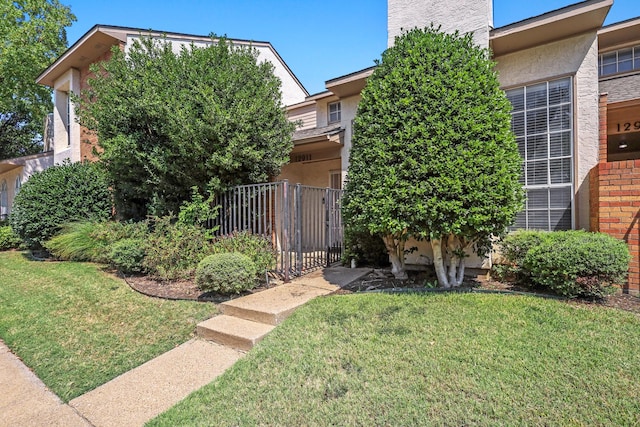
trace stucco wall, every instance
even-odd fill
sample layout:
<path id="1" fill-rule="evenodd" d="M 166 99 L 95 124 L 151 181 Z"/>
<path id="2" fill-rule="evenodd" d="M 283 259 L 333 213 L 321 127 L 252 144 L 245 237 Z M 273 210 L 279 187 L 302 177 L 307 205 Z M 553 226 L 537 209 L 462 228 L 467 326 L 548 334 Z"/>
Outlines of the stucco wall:
<path id="1" fill-rule="evenodd" d="M 520 86 L 565 76 L 574 76 L 573 86 L 574 90 L 574 155 L 575 220 L 577 228 L 589 229 L 589 171 L 598 163 L 598 100 L 599 96 L 597 64 L 598 54 L 596 33 L 593 32 L 550 44 L 495 58 L 502 86 L 508 88 Z"/>
<path id="2" fill-rule="evenodd" d="M 476 44 L 483 47 L 488 47 L 489 29 L 493 24 L 492 5 L 492 0 L 457 0 L 453 1 L 441 0 L 388 0 L 388 46 L 393 46 L 395 37 L 401 34 L 403 30 L 408 30 L 416 27 L 423 28 L 433 23 L 442 26 L 442 30 L 446 32 L 453 32 L 457 30 L 463 33 L 473 32 Z"/>
<path id="3" fill-rule="evenodd" d="M 24 161 L 24 165 L 15 168 L 0 175 L 0 186 L 5 179 L 7 184 L 8 204 L 9 208 L 7 214 L 10 214 L 16 192 L 16 180 L 19 176 L 21 184 L 24 184 L 35 172 L 41 172 L 54 165 L 54 157 L 53 152 L 50 152 L 36 157 L 31 156 Z"/>
<path id="4" fill-rule="evenodd" d="M 326 188 L 330 186 L 330 171 L 340 170 L 340 158 L 336 159 L 330 159 L 322 161 L 304 162 L 291 163 L 284 166 L 281 174 L 276 180 L 288 179 L 291 184 L 300 183 L 304 185 Z"/>
<path id="5" fill-rule="evenodd" d="M 599 84 L 600 93 L 608 93 L 608 102 L 612 103 L 617 102 L 640 98 L 640 72 L 638 74 L 614 77 L 602 79 Z"/>
<path id="6" fill-rule="evenodd" d="M 282 81 L 281 89 L 283 105 L 291 105 L 302 102 L 307 95 L 274 51 L 267 45 L 251 45 L 258 51 L 258 62 L 262 62 L 267 61 L 272 63 L 274 67 L 274 74 Z M 192 41 L 178 38 L 167 37 L 166 40 L 172 43 L 172 50 L 178 54 L 183 47 L 190 45 Z M 139 39 L 141 35 L 128 35 L 126 47 L 125 51 L 128 51 L 135 39 Z M 205 47 L 211 44 L 210 42 L 196 41 L 192 44 L 197 47 Z M 248 44 L 238 44 L 244 46 L 248 46 Z"/>

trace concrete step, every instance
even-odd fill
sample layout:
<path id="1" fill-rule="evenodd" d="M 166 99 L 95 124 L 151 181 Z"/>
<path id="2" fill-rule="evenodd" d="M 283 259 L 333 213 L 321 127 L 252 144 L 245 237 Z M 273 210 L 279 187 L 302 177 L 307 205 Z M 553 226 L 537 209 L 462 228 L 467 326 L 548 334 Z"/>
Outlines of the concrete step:
<path id="1" fill-rule="evenodd" d="M 204 321 L 197 325 L 197 333 L 199 337 L 239 350 L 248 351 L 273 329 L 275 326 L 248 320 L 223 314 Z"/>
<path id="2" fill-rule="evenodd" d="M 220 304 L 219 309 L 223 314 L 269 325 L 278 325 L 283 321 L 300 306 L 315 298 L 335 291 L 339 288 L 313 277 L 300 279 L 298 283 L 290 283 Z"/>

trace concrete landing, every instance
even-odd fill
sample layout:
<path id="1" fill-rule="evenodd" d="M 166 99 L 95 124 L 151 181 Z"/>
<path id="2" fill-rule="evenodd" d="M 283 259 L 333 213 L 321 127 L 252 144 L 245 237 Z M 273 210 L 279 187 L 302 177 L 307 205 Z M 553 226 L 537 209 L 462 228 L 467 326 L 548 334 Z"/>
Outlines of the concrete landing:
<path id="1" fill-rule="evenodd" d="M 197 329 L 198 336 L 204 339 L 213 341 L 219 344 L 243 351 L 248 351 L 273 329 L 275 326 L 226 315 L 219 315 L 198 324 Z"/>
<path id="2" fill-rule="evenodd" d="M 74 409 L 62 402 L 55 394 L 48 390 L 42 381 L 31 371 L 0 341 L 0 426 L 58 426 L 62 427 L 91 426 Z"/>
<path id="3" fill-rule="evenodd" d="M 141 425 L 173 406 L 192 392 L 211 382 L 244 355 L 237 351 L 211 342 L 200 340 L 191 340 L 186 343 L 144 364 L 73 400 L 69 404 L 74 408 L 95 426 L 136 426 Z"/>

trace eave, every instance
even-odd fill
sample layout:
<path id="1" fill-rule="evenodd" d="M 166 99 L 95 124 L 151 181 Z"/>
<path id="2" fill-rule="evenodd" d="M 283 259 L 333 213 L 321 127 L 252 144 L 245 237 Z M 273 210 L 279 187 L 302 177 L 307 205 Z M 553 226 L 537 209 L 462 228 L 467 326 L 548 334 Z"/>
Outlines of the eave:
<path id="1" fill-rule="evenodd" d="M 561 40 L 600 29 L 613 3 L 613 0 L 589 0 L 534 17 L 503 27 L 492 30 L 490 34 L 490 46 L 494 57 L 496 57 Z"/>

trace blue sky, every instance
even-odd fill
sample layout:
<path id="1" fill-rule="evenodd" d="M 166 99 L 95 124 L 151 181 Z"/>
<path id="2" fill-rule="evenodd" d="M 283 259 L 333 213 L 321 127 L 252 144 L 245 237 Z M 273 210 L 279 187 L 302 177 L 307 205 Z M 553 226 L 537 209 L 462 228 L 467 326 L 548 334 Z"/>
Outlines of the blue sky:
<path id="1" fill-rule="evenodd" d="M 78 19 L 67 31 L 69 44 L 74 43 L 95 24 L 104 24 L 201 35 L 216 34 L 236 38 L 271 42 L 282 57 L 311 94 L 323 91 L 326 80 L 371 66 L 386 47 L 386 0 L 181 0 L 62 0 L 63 4 L 69 5 Z M 538 0 L 530 1 L 508 0 L 494 0 L 494 25 L 499 27 L 575 3 L 570 0 Z M 605 24 L 614 23 L 640 15 L 637 0 L 615 0 Z"/>

